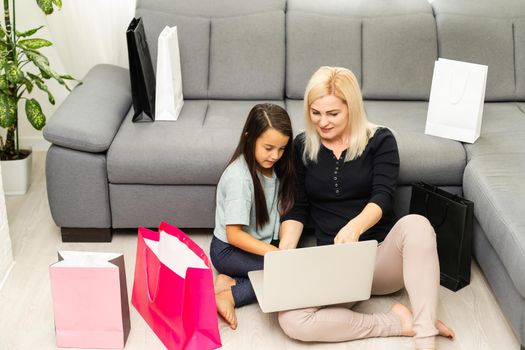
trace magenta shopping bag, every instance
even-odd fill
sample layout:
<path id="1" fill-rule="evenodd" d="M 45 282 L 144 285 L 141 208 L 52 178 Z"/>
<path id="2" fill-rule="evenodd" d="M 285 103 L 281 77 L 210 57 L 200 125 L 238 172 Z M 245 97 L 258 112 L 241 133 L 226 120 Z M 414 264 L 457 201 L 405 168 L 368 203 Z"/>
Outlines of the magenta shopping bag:
<path id="1" fill-rule="evenodd" d="M 208 258 L 201 248 L 179 229 L 162 221 L 158 232 L 139 227 L 138 235 L 135 273 L 132 296 L 132 303 L 158 337 L 168 349 L 183 349 L 200 350 L 215 349 L 221 346 L 211 266 Z"/>
<path id="2" fill-rule="evenodd" d="M 58 251 L 59 261 L 49 266 L 56 334 L 56 342 L 58 347 L 117 349 L 123 348 L 130 331 L 130 318 L 123 254 L 68 251 Z"/>

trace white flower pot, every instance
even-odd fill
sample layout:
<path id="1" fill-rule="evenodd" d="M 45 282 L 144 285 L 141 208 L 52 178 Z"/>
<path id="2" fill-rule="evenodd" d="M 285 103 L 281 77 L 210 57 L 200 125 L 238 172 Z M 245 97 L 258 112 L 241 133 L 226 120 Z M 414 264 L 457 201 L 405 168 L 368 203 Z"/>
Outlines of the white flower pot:
<path id="1" fill-rule="evenodd" d="M 32 165 L 32 151 L 29 149 L 30 155 L 23 159 L 15 160 L 1 161 L 1 166 L 2 178 L 5 195 L 22 195 L 26 193 L 30 185 L 30 180 Z"/>

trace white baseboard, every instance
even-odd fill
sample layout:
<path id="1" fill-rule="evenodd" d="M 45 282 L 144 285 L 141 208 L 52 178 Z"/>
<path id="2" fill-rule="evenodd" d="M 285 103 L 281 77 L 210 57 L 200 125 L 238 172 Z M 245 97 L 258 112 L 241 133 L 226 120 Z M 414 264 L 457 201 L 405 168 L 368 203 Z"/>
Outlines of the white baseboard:
<path id="1" fill-rule="evenodd" d="M 51 143 L 47 141 L 42 137 L 22 137 L 21 136 L 20 141 L 21 148 L 24 148 L 31 147 L 33 151 L 47 151 L 51 144 Z"/>

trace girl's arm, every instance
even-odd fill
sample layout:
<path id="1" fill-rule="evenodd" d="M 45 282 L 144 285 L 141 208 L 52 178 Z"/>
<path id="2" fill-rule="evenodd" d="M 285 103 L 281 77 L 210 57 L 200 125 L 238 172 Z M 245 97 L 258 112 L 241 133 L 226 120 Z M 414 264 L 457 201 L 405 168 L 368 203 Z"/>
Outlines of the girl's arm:
<path id="1" fill-rule="evenodd" d="M 302 233 L 304 225 L 300 222 L 295 220 L 286 220 L 281 223 L 279 235 L 280 239 L 279 249 L 294 249 L 296 248 Z"/>
<path id="2" fill-rule="evenodd" d="M 256 255 L 263 255 L 270 251 L 278 250 L 280 249 L 268 243 L 261 241 L 249 234 L 242 230 L 242 225 L 226 225 L 226 233 L 229 244 L 230 244 L 240 249 Z"/>

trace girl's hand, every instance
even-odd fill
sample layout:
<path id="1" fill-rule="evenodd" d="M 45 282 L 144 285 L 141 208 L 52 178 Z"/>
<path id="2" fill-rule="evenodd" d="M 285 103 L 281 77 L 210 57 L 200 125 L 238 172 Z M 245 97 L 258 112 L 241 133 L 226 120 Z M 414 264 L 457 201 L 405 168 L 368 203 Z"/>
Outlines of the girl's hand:
<path id="1" fill-rule="evenodd" d="M 265 253 L 272 251 L 277 251 L 281 249 L 271 244 L 268 244 L 268 251 Z"/>
<path id="2" fill-rule="evenodd" d="M 341 229 L 338 233 L 334 239 L 334 243 L 337 244 L 355 242 L 359 241 L 359 238 L 363 231 L 363 229 L 359 227 L 351 221 Z"/>

